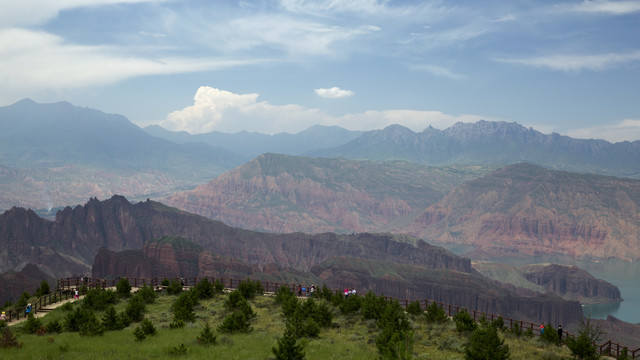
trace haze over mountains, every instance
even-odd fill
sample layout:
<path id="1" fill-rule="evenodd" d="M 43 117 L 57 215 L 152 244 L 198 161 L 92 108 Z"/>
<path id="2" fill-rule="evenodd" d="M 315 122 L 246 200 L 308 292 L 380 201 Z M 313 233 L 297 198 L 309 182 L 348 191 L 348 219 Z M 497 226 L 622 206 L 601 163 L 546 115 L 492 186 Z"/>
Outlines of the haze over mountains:
<path id="1" fill-rule="evenodd" d="M 0 109 L 0 209 L 7 211 L 0 215 L 0 272 L 18 272 L 31 262 L 50 277 L 99 271 L 101 276 L 117 276 L 119 271 L 153 271 L 165 260 L 149 255 L 162 253 L 150 243 L 164 236 L 178 236 L 194 243 L 210 255 L 182 254 L 190 259 L 205 259 L 203 268 L 218 263 L 238 269 L 267 272 L 286 278 L 298 276 L 336 282 L 347 279 L 364 287 L 407 295 L 434 296 L 488 309 L 511 311 L 533 318 L 563 321 L 580 317 L 579 305 L 556 298 L 532 299 L 541 293 L 530 293 L 504 285 L 497 285 L 471 269 L 468 260 L 426 243 L 463 245 L 475 248 L 475 255 L 550 254 L 632 260 L 640 259 L 640 218 L 639 141 L 612 144 L 601 140 L 577 140 L 555 134 L 545 135 L 514 123 L 493 122 L 461 123 L 444 130 L 428 128 L 420 134 L 399 126 L 359 133 L 333 127 L 316 126 L 297 134 L 216 133 L 196 135 L 169 132 L 156 127 L 141 129 L 122 117 L 65 103 L 43 104 L 27 100 Z M 28 210 L 70 205 L 49 221 Z M 479 289 L 475 297 L 457 296 L 470 281 Z M 437 279 L 447 279 L 458 287 L 440 292 Z M 126 256 L 133 256 L 149 267 L 129 268 Z M 542 316 L 545 302 L 556 304 Z M 523 310 L 534 301 L 535 314 Z M 613 290 L 604 298 L 620 300 Z"/>

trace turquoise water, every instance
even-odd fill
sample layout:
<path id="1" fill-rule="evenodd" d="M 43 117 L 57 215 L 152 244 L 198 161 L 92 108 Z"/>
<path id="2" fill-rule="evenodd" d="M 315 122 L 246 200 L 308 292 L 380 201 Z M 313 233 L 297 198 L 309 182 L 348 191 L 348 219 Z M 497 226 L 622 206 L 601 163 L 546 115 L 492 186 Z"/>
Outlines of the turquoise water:
<path id="1" fill-rule="evenodd" d="M 613 260 L 599 261 L 577 260 L 569 257 L 551 256 L 541 256 L 524 259 L 506 259 L 502 258 L 493 260 L 520 266 L 521 265 L 539 263 L 555 263 L 565 265 L 575 265 L 587 271 L 594 276 L 607 281 L 615 285 L 620 289 L 622 297 L 625 301 L 614 303 L 587 305 L 583 306 L 583 312 L 584 316 L 590 316 L 595 319 L 603 319 L 610 315 L 629 323 L 640 323 L 640 262 L 628 262 Z"/>
<path id="2" fill-rule="evenodd" d="M 622 297 L 625 301 L 614 303 L 587 305 L 583 306 L 583 312 L 584 316 L 590 316 L 595 319 L 605 319 L 609 314 L 628 323 L 640 323 L 640 261 L 632 262 L 627 262 L 615 260 L 598 261 L 580 260 L 564 256 L 536 256 L 525 258 L 496 258 L 487 260 L 519 266 L 530 264 L 543 263 L 555 263 L 565 265 L 575 265 L 587 271 L 597 278 L 603 279 L 615 285 L 620 289 Z M 468 251 L 469 249 L 455 248 L 450 250 L 459 254 Z"/>

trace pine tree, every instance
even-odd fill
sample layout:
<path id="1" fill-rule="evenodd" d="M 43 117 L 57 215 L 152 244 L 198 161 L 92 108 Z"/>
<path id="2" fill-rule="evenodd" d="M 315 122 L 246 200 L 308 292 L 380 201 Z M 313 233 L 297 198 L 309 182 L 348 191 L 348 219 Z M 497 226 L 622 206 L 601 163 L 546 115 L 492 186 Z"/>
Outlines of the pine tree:
<path id="1" fill-rule="evenodd" d="M 466 360 L 505 360 L 510 358 L 510 351 L 508 345 L 504 344 L 504 339 L 500 339 L 496 328 L 492 326 L 488 326 L 479 328 L 473 331 L 469 339 L 469 342 L 465 349 Z"/>
<path id="2" fill-rule="evenodd" d="M 285 330 L 283 337 L 279 338 L 277 347 L 272 347 L 272 352 L 275 356 L 277 360 L 301 360 L 305 358 L 305 355 L 303 345 L 297 343 L 297 338 L 295 332 L 292 328 L 288 326 Z"/>

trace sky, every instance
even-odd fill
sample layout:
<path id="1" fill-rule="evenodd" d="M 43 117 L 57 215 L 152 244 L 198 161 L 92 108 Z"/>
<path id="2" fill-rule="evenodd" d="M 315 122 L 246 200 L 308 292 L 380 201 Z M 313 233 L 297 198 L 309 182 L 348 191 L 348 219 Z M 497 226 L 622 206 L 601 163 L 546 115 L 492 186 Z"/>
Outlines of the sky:
<path id="1" fill-rule="evenodd" d="M 64 101 L 110 113 L 120 113 L 141 127 L 156 123 L 170 130 L 194 133 L 251 131 L 272 134 L 282 132 L 297 133 L 317 124 L 339 126 L 353 130 L 372 130 L 398 123 L 419 132 L 430 126 L 443 130 L 457 122 L 474 122 L 480 120 L 516 122 L 544 133 L 556 132 L 578 138 L 601 138 L 612 142 L 640 140 L 640 1 L 546 1 L 524 0 L 496 1 L 289 0 L 242 1 L 186 0 L 1 0 L 0 5 L 0 107 L 27 98 L 44 103 Z"/>

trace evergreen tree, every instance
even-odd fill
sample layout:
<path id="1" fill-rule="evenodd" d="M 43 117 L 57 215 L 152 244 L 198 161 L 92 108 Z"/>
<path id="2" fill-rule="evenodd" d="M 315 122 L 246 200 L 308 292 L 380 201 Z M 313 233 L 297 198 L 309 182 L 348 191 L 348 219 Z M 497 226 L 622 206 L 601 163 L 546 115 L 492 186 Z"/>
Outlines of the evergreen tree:
<path id="1" fill-rule="evenodd" d="M 303 360 L 305 356 L 303 345 L 297 343 L 297 338 L 293 330 L 289 327 L 287 327 L 284 332 L 283 337 L 279 338 L 277 346 L 272 348 L 272 352 L 275 356 L 277 360 Z"/>
<path id="2" fill-rule="evenodd" d="M 214 345 L 216 344 L 217 339 L 208 323 L 205 326 L 205 327 L 198 337 L 197 338 L 198 343 L 205 346 Z"/>
<path id="3" fill-rule="evenodd" d="M 597 353 L 595 344 L 600 341 L 600 337 L 604 334 L 599 323 L 594 326 L 591 321 L 590 317 L 586 319 L 582 318 L 578 328 L 578 334 L 574 337 L 568 337 L 565 341 L 566 346 L 570 349 L 573 355 L 579 359 L 584 360 L 597 360 L 601 356 Z"/>
<path id="4" fill-rule="evenodd" d="M 132 287 L 131 286 L 128 280 L 129 279 L 124 277 L 119 279 L 118 283 L 116 285 L 116 290 L 117 294 L 121 297 L 129 297 L 131 292 Z"/>
<path id="5" fill-rule="evenodd" d="M 465 350 L 466 359 L 471 360 L 505 360 L 510 358 L 510 353 L 508 345 L 504 344 L 504 339 L 500 339 L 496 328 L 492 326 L 478 328 L 472 332 Z"/>
<path id="6" fill-rule="evenodd" d="M 458 332 L 473 331 L 477 328 L 477 325 L 466 309 L 461 309 L 453 318 L 456 325 L 456 329 Z"/>
<path id="7" fill-rule="evenodd" d="M 35 317 L 33 313 L 31 311 L 27 317 L 27 320 L 23 327 L 23 331 L 26 333 L 30 334 L 34 334 L 42 327 L 42 323 L 41 319 Z"/>
<path id="8" fill-rule="evenodd" d="M 109 331 L 113 330 L 117 330 L 121 329 L 117 314 L 115 309 L 112 305 L 105 310 L 105 312 L 102 318 L 102 324 L 105 330 Z"/>
<path id="9" fill-rule="evenodd" d="M 445 312 L 443 308 L 439 306 L 436 302 L 432 302 L 427 308 L 425 314 L 426 320 L 429 322 L 442 323 L 448 321 L 448 317 Z"/>

